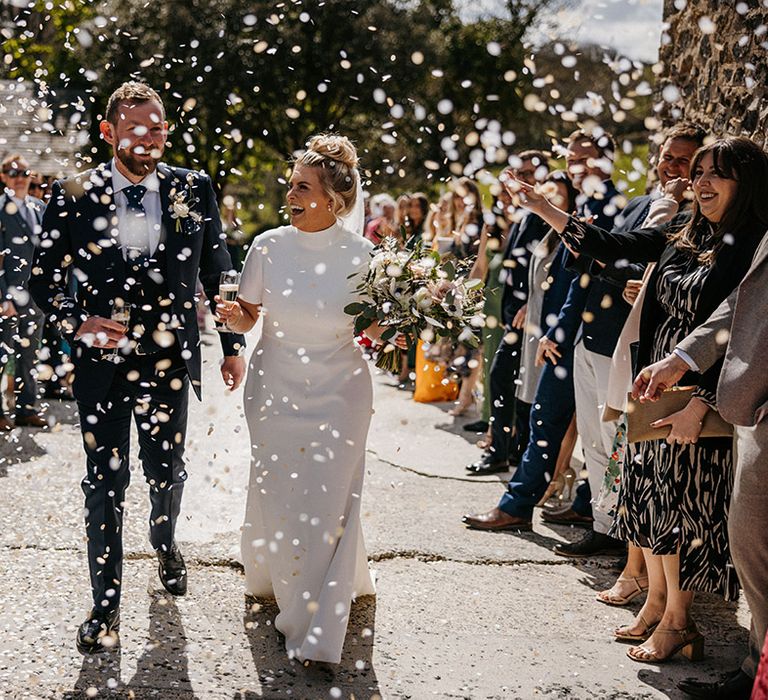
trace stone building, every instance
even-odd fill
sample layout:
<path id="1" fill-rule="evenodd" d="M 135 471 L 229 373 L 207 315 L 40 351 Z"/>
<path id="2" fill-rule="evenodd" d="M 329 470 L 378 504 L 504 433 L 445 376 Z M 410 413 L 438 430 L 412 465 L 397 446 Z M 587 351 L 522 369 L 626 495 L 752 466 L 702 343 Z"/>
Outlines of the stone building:
<path id="1" fill-rule="evenodd" d="M 19 152 L 27 158 L 32 169 L 48 177 L 58 177 L 71 175 L 83 169 L 78 154 L 88 148 L 89 140 L 88 126 L 89 120 L 89 106 L 78 93 L 61 91 L 54 96 L 41 97 L 32 83 L 23 81 L 0 80 L 0 158 L 11 152 Z"/>
<path id="2" fill-rule="evenodd" d="M 768 144 L 768 0 L 664 0 L 664 20 L 668 26 L 663 34 L 660 52 L 661 72 L 658 83 L 660 117 L 665 124 L 684 118 L 699 123 L 716 135 L 737 134 L 749 136 L 763 145 Z"/>

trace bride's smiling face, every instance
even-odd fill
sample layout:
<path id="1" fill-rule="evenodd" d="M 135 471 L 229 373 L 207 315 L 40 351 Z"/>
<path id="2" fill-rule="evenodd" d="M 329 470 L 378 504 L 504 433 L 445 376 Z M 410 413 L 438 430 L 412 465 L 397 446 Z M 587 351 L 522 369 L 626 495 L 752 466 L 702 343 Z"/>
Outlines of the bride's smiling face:
<path id="1" fill-rule="evenodd" d="M 296 165 L 289 181 L 289 188 L 286 199 L 292 225 L 304 231 L 318 231 L 328 228 L 335 223 L 336 218 L 332 210 L 333 201 L 324 190 L 320 177 L 320 168 Z"/>

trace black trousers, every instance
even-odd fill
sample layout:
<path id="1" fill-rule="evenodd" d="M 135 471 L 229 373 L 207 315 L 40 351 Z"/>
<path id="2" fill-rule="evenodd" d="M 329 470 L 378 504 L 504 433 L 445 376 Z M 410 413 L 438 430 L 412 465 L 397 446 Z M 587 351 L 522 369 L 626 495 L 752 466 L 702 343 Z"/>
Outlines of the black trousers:
<path id="1" fill-rule="evenodd" d="M 490 423 L 491 431 L 491 450 L 499 460 L 509 460 L 515 463 L 519 462 L 527 445 L 529 434 L 529 410 L 518 410 L 517 401 L 515 395 L 517 387 L 516 382 L 519 374 L 522 346 L 522 332 L 515 330 L 506 333 L 500 342 L 493 359 L 490 371 L 491 417 Z"/>
<path id="2" fill-rule="evenodd" d="M 18 309 L 18 315 L 10 318 L 0 318 L 0 379 L 10 356 L 15 358 L 15 384 L 16 404 L 15 417 L 27 417 L 37 412 L 37 388 L 35 368 L 42 330 L 44 317 L 34 304 Z M 0 416 L 4 416 L 1 396 L 0 398 Z"/>
<path id="3" fill-rule="evenodd" d="M 157 550 L 169 549 L 173 543 L 186 473 L 183 459 L 188 412 L 188 375 L 177 349 L 145 356 L 130 356 L 118 366 L 107 396 L 102 402 L 92 405 L 78 400 L 81 428 L 87 460 L 87 474 L 82 483 L 85 499 L 85 514 L 91 584 L 95 608 L 108 611 L 119 606 L 122 577 L 122 536 L 125 494 L 130 480 L 129 458 L 131 417 L 135 420 L 138 433 L 139 455 L 145 478 L 149 485 L 151 508 L 149 535 L 152 546 Z"/>

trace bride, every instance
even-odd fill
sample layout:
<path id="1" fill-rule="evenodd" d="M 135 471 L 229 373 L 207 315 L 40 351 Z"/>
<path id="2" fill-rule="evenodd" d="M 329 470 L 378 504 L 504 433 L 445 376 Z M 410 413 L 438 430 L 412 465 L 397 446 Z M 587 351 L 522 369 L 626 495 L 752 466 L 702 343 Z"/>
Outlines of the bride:
<path id="1" fill-rule="evenodd" d="M 248 332 L 263 314 L 263 334 L 252 355 L 243 396 L 253 455 L 241 544 L 247 595 L 275 598 L 280 611 L 275 622 L 291 658 L 339 664 L 353 598 L 374 593 L 359 519 L 367 434 L 372 413 L 372 382 L 366 363 L 353 342 L 353 319 L 342 311 L 352 299 L 357 282 L 349 276 L 368 267 L 372 244 L 362 236 L 362 191 L 355 147 L 345 136 L 321 135 L 311 138 L 307 151 L 295 161 L 287 197 L 291 225 L 270 230 L 255 239 L 244 264 L 238 298 L 231 306 L 220 301 L 216 311 L 232 331 Z M 376 340 L 383 328 L 365 331 Z"/>

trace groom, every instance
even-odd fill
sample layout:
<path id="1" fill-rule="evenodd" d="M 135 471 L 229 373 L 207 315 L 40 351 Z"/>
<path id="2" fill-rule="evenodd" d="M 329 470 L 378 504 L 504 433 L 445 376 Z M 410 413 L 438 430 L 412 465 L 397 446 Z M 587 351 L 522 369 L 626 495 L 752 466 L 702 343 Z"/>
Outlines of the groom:
<path id="1" fill-rule="evenodd" d="M 73 390 L 77 400 L 88 472 L 83 480 L 89 565 L 94 608 L 78 629 L 77 646 L 81 653 L 95 653 L 118 643 L 119 609 L 122 580 L 122 538 L 125 492 L 129 482 L 130 423 L 132 414 L 138 430 L 139 456 L 150 491 L 151 510 L 149 536 L 158 558 L 160 582 L 173 596 L 187 593 L 186 567 L 174 538 L 186 473 L 183 460 L 190 381 L 198 399 L 201 395 L 201 357 L 195 293 L 198 276 L 209 300 L 216 295 L 220 273 L 232 268 L 210 179 L 201 173 L 159 163 L 166 143 L 167 125 L 161 97 L 145 83 L 127 82 L 110 95 L 100 133 L 113 150 L 113 160 L 74 178 L 56 183 L 43 219 L 41 241 L 33 266 L 30 291 L 36 303 L 52 319 L 72 346 L 75 375 Z M 222 378 L 232 391 L 239 386 L 245 373 L 243 336 L 222 333 Z M 118 306 L 130 310 L 128 326 L 109 319 Z"/>

